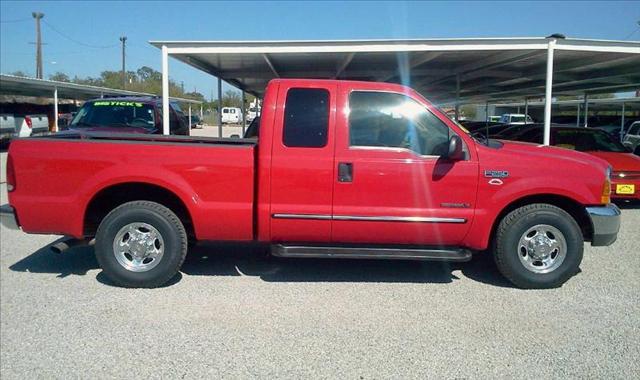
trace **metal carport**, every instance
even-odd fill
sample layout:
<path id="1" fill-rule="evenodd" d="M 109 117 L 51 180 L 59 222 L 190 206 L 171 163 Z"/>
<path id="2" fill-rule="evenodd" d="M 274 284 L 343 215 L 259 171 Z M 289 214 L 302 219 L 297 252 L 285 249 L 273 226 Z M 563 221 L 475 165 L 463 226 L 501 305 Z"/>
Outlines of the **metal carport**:
<path id="1" fill-rule="evenodd" d="M 552 94 L 586 94 L 640 89 L 640 42 L 568 39 L 558 35 L 548 37 L 515 38 L 443 39 L 324 41 L 234 41 L 150 41 L 152 45 L 162 50 L 163 92 L 164 101 L 168 103 L 169 56 L 217 77 L 220 97 L 222 80 L 259 97 L 268 81 L 274 78 L 330 78 L 395 82 L 411 86 L 437 104 L 454 104 L 457 110 L 460 104 L 535 97 L 545 97 L 545 138 L 544 143 L 548 143 Z M 164 118 L 164 132 L 168 134 L 168 118 Z"/>
<path id="2" fill-rule="evenodd" d="M 80 100 L 86 100 L 99 97 L 130 96 L 157 96 L 153 94 L 102 87 L 66 82 L 54 81 L 34 78 L 0 74 L 0 94 L 7 94 L 25 96 L 52 98 L 54 99 L 54 115 L 58 114 L 58 98 Z M 198 104 L 202 105 L 202 102 L 196 100 L 172 97 L 171 100 L 188 104 L 189 106 L 189 123 L 191 123 L 191 104 Z M 58 131 L 57 118 L 54 118 L 54 130 Z M 202 117 L 202 107 L 200 113 Z"/>

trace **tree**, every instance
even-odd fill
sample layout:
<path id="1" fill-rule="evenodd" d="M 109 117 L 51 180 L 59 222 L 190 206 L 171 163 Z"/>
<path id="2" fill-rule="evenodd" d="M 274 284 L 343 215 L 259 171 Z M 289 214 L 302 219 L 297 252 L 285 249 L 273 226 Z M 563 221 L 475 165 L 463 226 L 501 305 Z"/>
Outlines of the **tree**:
<path id="1" fill-rule="evenodd" d="M 49 75 L 49 79 L 53 81 L 66 82 L 71 82 L 71 81 L 68 75 L 64 73 L 60 72 L 56 72 L 55 74 Z"/>
<path id="2" fill-rule="evenodd" d="M 222 99 L 222 103 L 223 107 L 241 107 L 242 102 L 240 94 L 236 91 L 232 90 L 227 90 L 224 94 Z"/>
<path id="3" fill-rule="evenodd" d="M 18 70 L 11 73 L 9 74 L 11 75 L 19 77 L 27 77 L 31 76 L 22 71 Z"/>

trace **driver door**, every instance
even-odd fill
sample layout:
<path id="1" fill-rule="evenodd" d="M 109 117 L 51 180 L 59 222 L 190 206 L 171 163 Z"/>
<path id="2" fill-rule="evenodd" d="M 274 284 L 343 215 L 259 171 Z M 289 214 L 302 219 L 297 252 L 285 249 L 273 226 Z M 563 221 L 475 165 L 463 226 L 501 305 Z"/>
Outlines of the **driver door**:
<path id="1" fill-rule="evenodd" d="M 335 166 L 332 242 L 341 243 L 413 244 L 435 246 L 458 245 L 465 236 L 473 219 L 477 189 L 478 161 L 466 151 L 467 160 L 451 161 L 444 157 L 447 151 L 449 138 L 455 132 L 429 109 L 428 105 L 406 94 L 391 92 L 381 92 L 364 83 L 346 83 L 339 86 L 338 104 L 349 104 L 348 108 L 338 114 L 335 150 Z"/>

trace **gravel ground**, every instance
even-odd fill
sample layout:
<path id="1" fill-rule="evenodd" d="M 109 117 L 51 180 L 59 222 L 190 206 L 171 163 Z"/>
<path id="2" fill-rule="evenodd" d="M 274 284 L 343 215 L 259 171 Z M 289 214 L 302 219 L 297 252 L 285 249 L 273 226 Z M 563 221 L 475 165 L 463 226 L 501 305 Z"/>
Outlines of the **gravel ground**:
<path id="1" fill-rule="evenodd" d="M 2 228 L 0 264 L 0 371 L 2 379 L 25 378 L 191 378 L 214 377 L 237 378 L 510 378 L 636 378 L 640 372 L 640 250 L 639 240 L 640 206 L 628 206 L 623 212 L 623 227 L 617 243 L 611 247 L 586 249 L 581 272 L 558 290 L 526 291 L 511 288 L 487 258 L 479 257 L 468 263 L 452 265 L 414 262 L 266 259 L 257 248 L 238 246 L 199 246 L 189 255 L 181 273 L 167 287 L 151 290 L 130 290 L 113 287 L 97 265 L 91 247 L 75 248 L 57 256 L 47 246 L 60 237 L 30 235 Z M 6 203 L 6 184 L 1 184 L 1 202 Z"/>

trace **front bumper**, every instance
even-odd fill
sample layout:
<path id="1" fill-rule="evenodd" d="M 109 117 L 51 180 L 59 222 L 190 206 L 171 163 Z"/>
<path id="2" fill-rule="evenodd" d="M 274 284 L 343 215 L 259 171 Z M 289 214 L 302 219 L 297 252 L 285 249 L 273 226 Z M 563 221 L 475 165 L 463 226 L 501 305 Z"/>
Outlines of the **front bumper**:
<path id="1" fill-rule="evenodd" d="M 620 226 L 621 220 L 621 210 L 614 204 L 609 204 L 605 206 L 593 207 L 587 207 L 586 210 L 591 220 L 593 228 L 593 235 L 591 243 L 592 246 L 607 246 L 612 244 L 616 241 Z"/>
<path id="2" fill-rule="evenodd" d="M 19 225 L 17 221 L 16 215 L 13 207 L 8 204 L 0 206 L 0 223 L 7 228 L 17 230 L 19 229 Z"/>

